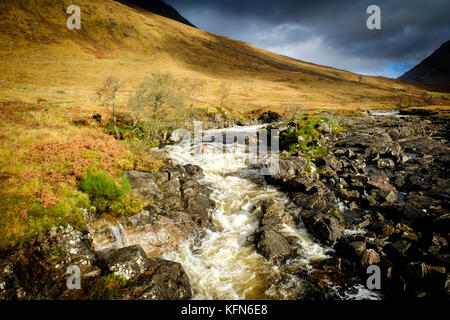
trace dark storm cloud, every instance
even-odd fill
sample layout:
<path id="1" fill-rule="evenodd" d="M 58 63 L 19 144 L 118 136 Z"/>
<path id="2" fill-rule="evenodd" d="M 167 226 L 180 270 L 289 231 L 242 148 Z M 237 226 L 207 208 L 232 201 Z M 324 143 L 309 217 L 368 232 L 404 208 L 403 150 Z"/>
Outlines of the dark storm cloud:
<path id="1" fill-rule="evenodd" d="M 201 29 L 251 43 L 272 51 L 315 63 L 346 69 L 355 72 L 396 77 L 408 66 L 414 66 L 450 38 L 450 0 L 434 0 L 430 1 L 410 0 L 359 1 L 343 0 L 328 1 L 320 0 L 307 1 L 293 0 L 203 0 L 166 0 L 171 4 L 183 15 Z M 382 30 L 370 30 L 366 29 L 367 7 L 373 3 L 381 7 Z M 393 65 L 407 66 L 402 68 L 392 68 Z"/>

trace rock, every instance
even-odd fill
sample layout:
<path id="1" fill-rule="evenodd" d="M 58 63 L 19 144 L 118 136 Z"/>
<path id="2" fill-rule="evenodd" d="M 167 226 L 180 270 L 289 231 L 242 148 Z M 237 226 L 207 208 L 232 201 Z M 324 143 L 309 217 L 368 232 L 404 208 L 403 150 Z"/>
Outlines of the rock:
<path id="1" fill-rule="evenodd" d="M 396 192 L 391 190 L 380 190 L 376 193 L 377 195 L 377 196 L 381 201 L 382 202 L 393 203 L 397 201 L 398 200 Z"/>
<path id="2" fill-rule="evenodd" d="M 255 241 L 257 252 L 264 256 L 266 258 L 271 261 L 278 262 L 282 262 L 288 258 L 291 254 L 291 247 L 287 240 L 282 236 L 282 234 L 273 228 L 269 227 L 265 227 L 256 230 L 255 237 Z"/>
<path id="3" fill-rule="evenodd" d="M 406 253 L 411 246 L 410 242 L 406 240 L 400 240 L 393 243 L 386 245 L 385 249 L 386 251 L 391 253 L 394 257 L 400 258 L 404 258 L 405 253 Z"/>
<path id="4" fill-rule="evenodd" d="M 337 273 L 341 272 L 342 268 L 341 264 L 342 262 L 341 258 L 337 258 L 333 257 L 334 258 L 329 258 L 324 260 L 312 262 L 311 265 L 312 263 L 313 268 L 319 269 L 326 272 Z"/>
<path id="5" fill-rule="evenodd" d="M 365 250 L 361 257 L 361 266 L 365 269 L 369 266 L 374 264 L 378 264 L 380 261 L 380 257 L 378 253 L 374 250 L 372 249 L 368 249 L 366 250 Z"/>
<path id="6" fill-rule="evenodd" d="M 327 123 L 320 123 L 316 125 L 316 130 L 321 133 L 331 133 L 332 131 L 331 126 Z"/>
<path id="7" fill-rule="evenodd" d="M 186 171 L 191 177 L 193 179 L 200 180 L 198 179 L 203 179 L 204 177 L 205 176 L 202 168 L 198 166 L 192 164 L 188 164 L 184 166 L 184 167 Z"/>
<path id="8" fill-rule="evenodd" d="M 104 254 L 103 259 L 109 270 L 111 272 L 128 280 L 141 274 L 145 271 L 148 263 L 147 257 L 144 251 L 140 246 L 135 245 L 133 246 L 127 247 L 110 251 Z"/>
<path id="9" fill-rule="evenodd" d="M 139 194 L 145 198 L 143 199 L 155 201 L 158 200 L 162 197 L 161 193 L 160 188 L 154 175 L 154 174 L 147 172 L 133 171 L 129 171 L 124 175 L 130 180 L 132 187 L 133 191 Z"/>
<path id="10" fill-rule="evenodd" d="M 70 266 L 77 266 L 80 270 L 82 287 L 93 277 L 98 276 L 100 269 L 95 265 L 96 257 L 92 247 L 92 240 L 87 232 L 81 232 L 69 226 L 54 228 L 50 231 L 39 234 L 34 241 L 23 248 L 0 260 L 0 299 L 39 299 L 76 298 L 82 294 L 81 290 L 69 290 L 66 285 L 69 275 L 65 274 Z"/>
<path id="11" fill-rule="evenodd" d="M 131 289 L 127 295 L 134 300 L 188 300 L 192 298 L 192 291 L 188 276 L 180 264 L 178 263 L 156 258 L 148 261 L 145 271 L 135 280 L 132 281 L 130 285 Z"/>
<path id="12" fill-rule="evenodd" d="M 263 201 L 261 205 L 262 217 L 260 220 L 260 227 L 267 226 L 280 226 L 288 221 L 288 217 L 285 213 L 284 209 L 284 205 L 276 202 L 272 200 Z"/>
<path id="13" fill-rule="evenodd" d="M 338 239 L 342 237 L 343 233 L 343 229 L 340 225 L 338 220 L 334 217 L 315 212 L 311 212 L 307 213 L 302 211 L 302 219 L 305 225 L 310 232 L 322 242 L 328 245 L 334 245 Z"/>
<path id="14" fill-rule="evenodd" d="M 360 195 L 360 193 L 356 190 L 350 190 L 352 191 L 348 191 L 344 193 L 345 198 L 346 198 L 350 200 L 355 199 L 359 199 Z"/>
<path id="15" fill-rule="evenodd" d="M 279 159 L 279 169 L 274 175 L 266 175 L 265 178 L 268 183 L 279 186 L 285 190 L 290 191 L 313 192 L 317 190 L 317 180 L 318 176 L 316 168 L 313 163 L 302 157 L 298 156 L 299 157 L 292 157 L 288 159 Z"/>
<path id="16" fill-rule="evenodd" d="M 366 249 L 366 243 L 363 241 L 353 241 L 355 242 L 350 242 L 349 245 L 354 249 L 355 253 L 359 256 L 361 256 Z"/>
<path id="17" fill-rule="evenodd" d="M 386 159 L 382 158 L 377 161 L 377 168 L 381 169 L 388 168 L 390 169 L 395 168 L 395 164 L 393 160 L 391 159 Z"/>
<path id="18" fill-rule="evenodd" d="M 126 173 L 132 185 L 133 192 L 152 202 L 140 212 L 132 213 L 121 221 L 123 238 L 123 246 L 138 245 L 142 247 L 148 256 L 159 256 L 170 250 L 174 250 L 180 242 L 187 238 L 198 229 L 209 226 L 210 222 L 209 210 L 214 204 L 209 196 L 211 192 L 207 187 L 200 184 L 197 180 L 204 177 L 203 171 L 200 167 L 190 164 L 184 166 L 167 163 L 156 173 L 148 172 L 130 171 Z M 111 227 L 109 223 L 103 219 L 89 221 L 88 229 L 94 238 L 97 251 L 115 247 L 113 235 L 110 231 Z"/>

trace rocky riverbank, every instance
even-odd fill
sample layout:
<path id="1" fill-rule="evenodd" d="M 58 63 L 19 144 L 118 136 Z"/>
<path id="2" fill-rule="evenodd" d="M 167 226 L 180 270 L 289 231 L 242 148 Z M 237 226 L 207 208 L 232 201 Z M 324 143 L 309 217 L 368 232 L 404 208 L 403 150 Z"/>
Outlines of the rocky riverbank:
<path id="1" fill-rule="evenodd" d="M 299 223 L 303 223 L 312 234 L 323 243 L 334 248 L 333 258 L 319 263 L 318 267 L 331 276 L 358 274 L 367 279 L 366 268 L 374 263 L 380 267 L 382 275 L 382 291 L 388 298 L 409 297 L 448 297 L 450 282 L 448 270 L 450 261 L 449 243 L 450 154 L 448 144 L 448 128 L 445 122 L 414 119 L 379 119 L 372 117 L 336 118 L 345 130 L 334 134 L 328 124 L 318 124 L 316 128 L 321 134 L 321 139 L 313 142 L 328 149 L 328 156 L 308 159 L 301 155 L 294 155 L 280 158 L 280 170 L 274 175 L 265 177 L 267 182 L 278 186 L 288 193 L 293 202 L 300 208 L 298 216 L 293 217 Z M 256 242 L 259 249 L 268 258 L 289 256 L 290 250 L 287 239 L 278 239 L 263 226 L 260 232 L 265 240 Z M 265 241 L 274 239 L 268 250 Z"/>
<path id="2" fill-rule="evenodd" d="M 158 258 L 163 253 L 176 247 L 178 243 L 209 225 L 209 209 L 213 204 L 209 197 L 209 190 L 197 183 L 203 176 L 202 168 L 192 165 L 181 166 L 168 163 L 156 173 L 131 171 L 126 173 L 132 185 L 134 191 L 152 202 L 142 212 L 126 217 L 122 217 L 115 221 L 94 217 L 89 210 L 85 210 L 88 223 L 86 230 L 75 230 L 71 226 L 55 228 L 48 232 L 41 233 L 30 243 L 19 249 L 0 253 L 0 299 L 190 299 L 192 294 L 188 276 L 180 264 Z M 67 286 L 67 280 L 71 274 L 66 272 L 70 266 L 78 266 L 81 277 L 81 285 L 79 290 L 70 290 Z M 112 223 L 120 226 L 118 233 Z M 120 240 L 118 234 L 123 236 Z"/>

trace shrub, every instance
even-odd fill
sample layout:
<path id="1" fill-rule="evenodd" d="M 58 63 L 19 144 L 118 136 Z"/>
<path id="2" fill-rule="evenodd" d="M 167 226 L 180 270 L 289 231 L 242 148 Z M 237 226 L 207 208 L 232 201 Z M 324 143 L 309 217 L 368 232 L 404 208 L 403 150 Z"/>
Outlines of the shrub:
<path id="1" fill-rule="evenodd" d="M 260 121 L 263 123 L 271 123 L 279 121 L 281 117 L 280 116 L 278 113 L 270 111 L 268 111 L 261 114 L 258 119 Z"/>
<path id="2" fill-rule="evenodd" d="M 116 201 L 124 197 L 131 189 L 131 184 L 127 178 L 123 178 L 118 181 L 115 180 L 102 171 L 97 171 L 89 170 L 82 180 L 80 185 L 80 189 L 89 195 L 91 202 L 96 208 L 98 213 L 109 212 L 111 206 Z"/>

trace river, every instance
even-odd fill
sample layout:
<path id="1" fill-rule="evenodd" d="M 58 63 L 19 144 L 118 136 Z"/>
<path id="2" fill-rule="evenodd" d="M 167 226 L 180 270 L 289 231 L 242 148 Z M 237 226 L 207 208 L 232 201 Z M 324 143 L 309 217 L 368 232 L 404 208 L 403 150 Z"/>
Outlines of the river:
<path id="1" fill-rule="evenodd" d="M 291 203 L 285 194 L 275 187 L 266 184 L 260 170 L 247 165 L 245 159 L 245 145 L 234 143 L 225 144 L 221 141 L 204 143 L 202 158 L 193 155 L 194 145 L 189 141 L 183 141 L 176 145 L 167 147 L 170 158 L 177 163 L 184 164 L 190 163 L 201 166 L 206 176 L 199 182 L 213 190 L 211 196 L 217 205 L 211 212 L 213 226 L 195 237 L 190 238 L 179 246 L 177 250 L 165 254 L 163 258 L 181 263 L 189 276 L 194 294 L 194 299 L 297 299 L 306 298 L 305 281 L 301 276 L 294 275 L 290 270 L 311 269 L 311 261 L 325 259 L 332 249 L 317 243 L 304 226 L 289 222 L 283 226 L 283 234 L 295 238 L 298 244 L 297 257 L 288 261 L 282 265 L 272 263 L 256 252 L 253 236 L 259 222 L 255 206 L 259 201 L 271 199 L 283 205 L 288 212 L 299 209 Z M 359 285 L 343 295 L 336 297 L 344 299 L 377 299 L 378 295 Z M 261 126 L 224 129 L 219 132 L 244 134 L 261 129 Z M 220 131 L 216 130 L 209 132 L 217 133 Z"/>

